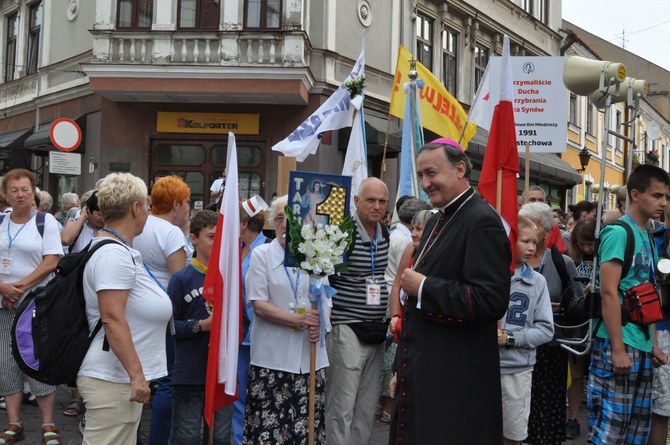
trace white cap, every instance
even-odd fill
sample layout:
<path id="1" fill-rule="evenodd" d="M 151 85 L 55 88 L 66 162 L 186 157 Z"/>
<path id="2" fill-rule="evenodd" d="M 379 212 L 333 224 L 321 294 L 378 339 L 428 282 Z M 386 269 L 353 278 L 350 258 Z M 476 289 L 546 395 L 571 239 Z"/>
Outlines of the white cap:
<path id="1" fill-rule="evenodd" d="M 248 217 L 253 217 L 261 211 L 266 210 L 268 207 L 267 203 L 258 195 L 256 195 L 241 203 L 246 213 L 250 216 Z"/>

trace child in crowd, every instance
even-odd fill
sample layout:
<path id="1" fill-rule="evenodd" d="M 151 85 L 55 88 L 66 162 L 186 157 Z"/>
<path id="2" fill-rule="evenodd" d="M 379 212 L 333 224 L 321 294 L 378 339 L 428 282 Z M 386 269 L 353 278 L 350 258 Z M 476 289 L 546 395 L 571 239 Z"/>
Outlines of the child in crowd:
<path id="1" fill-rule="evenodd" d="M 592 276 L 594 255 L 596 243 L 595 231 L 596 227 L 596 217 L 586 217 L 578 220 L 571 233 L 570 240 L 570 255 L 576 266 L 577 274 L 576 278 L 580 279 L 585 293 L 589 291 L 590 283 L 588 279 Z M 571 384 L 567 392 L 568 404 L 568 419 L 566 425 L 566 438 L 572 440 L 577 439 L 581 433 L 581 427 L 578 419 L 584 387 L 584 378 L 589 366 L 590 354 L 582 356 L 569 354 L 569 361 Z M 575 336 L 582 337 L 587 332 L 580 328 Z"/>
<path id="2" fill-rule="evenodd" d="M 173 275 L 168 286 L 168 293 L 172 302 L 176 331 L 176 353 L 172 378 L 173 390 L 173 410 L 170 443 L 174 445 L 206 444 L 208 432 L 203 420 L 206 375 L 210 334 L 212 320 L 211 311 L 202 295 L 202 290 L 214 239 L 218 215 L 209 209 L 198 213 L 190 223 L 190 239 L 193 245 L 194 253 L 191 263 Z M 214 421 L 214 444 L 221 445 L 231 443 L 232 404 L 217 411 Z"/>
<path id="3" fill-rule="evenodd" d="M 503 445 L 519 444 L 526 438 L 530 408 L 532 372 L 535 361 L 536 347 L 552 340 L 554 331 L 552 309 L 546 282 L 543 276 L 532 269 L 526 262 L 535 254 L 537 239 L 537 227 L 529 218 L 518 216 L 518 235 L 515 251 L 515 272 L 511 280 L 509 307 L 499 326 L 498 335 L 498 343 L 500 347 L 500 364 L 503 410 Z"/>

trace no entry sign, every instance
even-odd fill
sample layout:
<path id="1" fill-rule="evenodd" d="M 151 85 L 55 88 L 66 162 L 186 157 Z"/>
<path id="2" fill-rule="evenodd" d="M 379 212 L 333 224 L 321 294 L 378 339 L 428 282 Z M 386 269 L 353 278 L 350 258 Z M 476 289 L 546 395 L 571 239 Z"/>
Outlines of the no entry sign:
<path id="1" fill-rule="evenodd" d="M 53 122 L 50 128 L 50 139 L 53 145 L 60 151 L 68 152 L 76 150 L 82 142 L 82 131 L 78 125 L 74 120 L 67 118 L 59 118 Z"/>

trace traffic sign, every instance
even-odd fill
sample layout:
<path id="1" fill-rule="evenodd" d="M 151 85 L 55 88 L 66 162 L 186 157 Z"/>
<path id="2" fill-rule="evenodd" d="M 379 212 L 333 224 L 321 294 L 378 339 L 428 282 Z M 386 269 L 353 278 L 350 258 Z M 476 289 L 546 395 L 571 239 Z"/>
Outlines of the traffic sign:
<path id="1" fill-rule="evenodd" d="M 74 120 L 67 118 L 59 118 L 53 122 L 50 128 L 50 139 L 53 145 L 60 151 L 68 152 L 76 150 L 82 142 L 82 132 L 79 126 Z"/>

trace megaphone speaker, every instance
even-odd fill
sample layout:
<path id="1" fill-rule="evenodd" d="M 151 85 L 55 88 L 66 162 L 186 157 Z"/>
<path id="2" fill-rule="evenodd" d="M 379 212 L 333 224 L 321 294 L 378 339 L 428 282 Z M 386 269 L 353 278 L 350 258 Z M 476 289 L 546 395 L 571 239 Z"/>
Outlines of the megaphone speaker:
<path id="1" fill-rule="evenodd" d="M 619 90 L 619 94 L 611 94 L 611 104 L 615 103 L 627 101 L 631 92 L 630 99 L 634 100 L 638 95 L 642 98 L 646 97 L 648 92 L 648 83 L 644 80 L 627 77 L 621 84 Z M 591 94 L 591 99 L 593 103 L 597 108 L 601 109 L 606 106 L 606 102 L 607 94 L 601 91 L 596 91 Z"/>
<path id="2" fill-rule="evenodd" d="M 571 56 L 566 59 L 564 67 L 563 78 L 564 83 L 567 89 L 578 95 L 587 96 L 600 88 L 601 75 L 604 75 L 606 85 L 611 78 L 616 83 L 620 83 L 626 78 L 626 69 L 623 64 L 606 61 L 588 59 L 580 56 Z"/>

